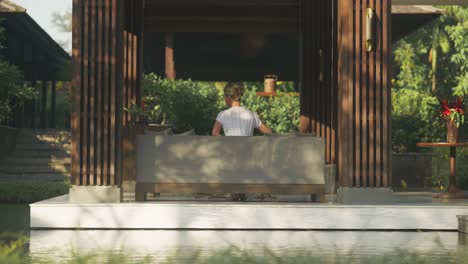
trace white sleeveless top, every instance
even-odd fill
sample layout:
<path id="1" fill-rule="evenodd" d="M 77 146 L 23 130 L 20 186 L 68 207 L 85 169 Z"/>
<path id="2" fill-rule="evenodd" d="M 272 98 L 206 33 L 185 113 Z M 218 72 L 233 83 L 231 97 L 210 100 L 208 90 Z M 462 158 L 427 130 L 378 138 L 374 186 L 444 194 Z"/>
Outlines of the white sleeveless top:
<path id="1" fill-rule="evenodd" d="M 253 134 L 254 128 L 259 128 L 262 124 L 259 116 L 255 113 L 243 107 L 231 107 L 231 108 L 220 112 L 217 117 L 216 120 L 222 124 L 225 136 L 252 136 Z"/>

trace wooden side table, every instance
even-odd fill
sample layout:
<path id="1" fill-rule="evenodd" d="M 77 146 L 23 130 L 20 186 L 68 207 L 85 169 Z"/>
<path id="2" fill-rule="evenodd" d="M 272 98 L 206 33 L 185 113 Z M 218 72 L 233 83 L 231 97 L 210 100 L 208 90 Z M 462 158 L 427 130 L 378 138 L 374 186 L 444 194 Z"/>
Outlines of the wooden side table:
<path id="1" fill-rule="evenodd" d="M 416 146 L 421 147 L 450 147 L 450 181 L 447 190 L 437 194 L 433 195 L 434 198 L 449 199 L 461 199 L 468 198 L 468 192 L 465 191 L 459 188 L 456 183 L 456 147 L 468 147 L 468 143 L 459 143 L 437 142 L 424 142 L 422 143 L 417 143 Z"/>

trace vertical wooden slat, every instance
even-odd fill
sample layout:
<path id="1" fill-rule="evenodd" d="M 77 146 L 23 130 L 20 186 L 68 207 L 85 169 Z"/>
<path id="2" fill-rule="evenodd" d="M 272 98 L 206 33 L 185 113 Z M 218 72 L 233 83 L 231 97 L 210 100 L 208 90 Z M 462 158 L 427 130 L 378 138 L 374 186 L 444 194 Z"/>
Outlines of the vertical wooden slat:
<path id="1" fill-rule="evenodd" d="M 384 87 L 382 97 L 383 102 L 382 106 L 383 112 L 382 111 L 383 125 L 382 127 L 383 131 L 382 145 L 383 151 L 382 161 L 383 167 L 383 187 L 388 187 L 391 182 L 391 174 L 390 161 L 391 157 L 390 142 L 391 138 L 390 131 L 391 127 L 390 120 L 391 106 L 390 102 L 391 102 L 389 68 L 391 52 L 390 46 L 391 44 L 391 27 L 390 19 L 391 15 L 391 0 L 383 0 L 383 31 L 382 42 L 383 46 L 382 50 L 383 54 L 383 73 L 382 80 Z"/>
<path id="2" fill-rule="evenodd" d="M 338 6 L 337 9 L 338 13 L 337 18 L 337 39 L 338 43 L 337 46 L 338 50 L 337 59 L 337 72 L 338 82 L 337 84 L 339 93 L 338 95 L 339 99 L 338 124 L 338 135 L 339 139 L 338 150 L 338 173 L 340 177 L 339 181 L 341 186 L 349 186 L 352 182 L 350 176 L 352 175 L 349 170 L 350 168 L 349 159 L 349 132 L 351 131 L 349 128 L 349 99 L 351 98 L 348 87 L 351 82 L 348 70 L 348 54 L 351 50 L 349 38 L 351 36 L 349 28 L 351 16 L 349 16 L 349 1 L 337 1 Z"/>
<path id="3" fill-rule="evenodd" d="M 369 115 L 368 114 L 369 126 L 369 156 L 368 154 L 369 162 L 369 187 L 375 187 L 375 183 L 374 176 L 375 178 L 374 168 L 375 160 L 374 162 L 375 152 L 375 140 L 374 113 L 375 89 L 375 75 L 374 77 L 375 69 L 375 62 L 374 58 L 376 54 L 375 49 L 369 55 L 369 101 L 368 99 L 369 105 L 368 109 Z M 375 11 L 375 0 L 369 0 L 369 8 Z"/>
<path id="4" fill-rule="evenodd" d="M 136 69 L 136 37 L 135 20 L 135 3 L 139 0 L 137 0 L 131 1 L 131 44 L 130 42 L 131 48 L 131 75 L 130 73 L 131 81 L 131 87 L 132 87 L 130 96 L 131 100 L 135 101 L 136 103 L 136 98 L 135 94 L 136 90 L 136 79 L 135 81 L 136 75 L 135 73 Z"/>
<path id="5" fill-rule="evenodd" d="M 361 7 L 359 15 L 360 19 L 360 23 L 361 47 L 361 61 L 362 59 L 361 68 L 361 110 L 361 150 L 360 152 L 362 160 L 361 165 L 361 177 L 363 187 L 367 187 L 368 179 L 368 155 L 369 151 L 368 144 L 368 135 L 367 130 L 368 114 L 367 110 L 368 106 L 368 73 L 367 69 L 368 65 L 368 54 L 366 50 L 366 34 L 365 30 L 366 24 L 366 12 L 367 4 L 369 0 L 361 0 Z"/>
<path id="6" fill-rule="evenodd" d="M 112 18 L 111 5 L 111 0 L 102 0 L 105 4 L 104 13 L 104 22 L 103 26 L 104 30 L 104 49 L 103 47 L 104 55 L 104 69 L 103 102 L 104 111 L 103 122 L 103 185 L 108 187 L 109 183 L 109 163 L 110 155 L 109 146 L 112 142 L 109 140 L 110 132 L 110 97 L 111 81 L 112 75 L 110 74 L 111 64 L 111 46 L 110 37 L 112 28 L 111 25 Z"/>
<path id="7" fill-rule="evenodd" d="M 81 70 L 82 66 L 82 54 L 81 50 L 82 44 L 82 39 L 83 21 L 82 12 L 83 8 L 81 0 L 73 0 L 73 15 L 72 19 L 73 29 L 72 49 L 73 69 L 72 101 L 71 133 L 72 140 L 71 143 L 71 180 L 72 184 L 77 185 L 81 184 L 80 170 L 81 166 L 80 152 L 81 140 L 80 120 L 82 115 L 81 106 L 81 90 L 82 80 L 81 82 L 82 74 Z"/>
<path id="8" fill-rule="evenodd" d="M 110 76 L 111 81 L 109 98 L 110 114 L 110 128 L 109 159 L 109 169 L 110 167 L 109 178 L 110 178 L 109 183 L 112 187 L 115 183 L 115 128 L 116 124 L 115 111 L 116 74 L 117 72 L 116 68 L 117 58 L 117 37 L 116 33 L 117 27 L 117 4 L 118 0 L 111 0 L 111 20 L 112 18 L 111 25 L 111 59 L 111 78 Z"/>
<path id="9" fill-rule="evenodd" d="M 114 162 L 115 172 L 114 182 L 112 185 L 116 186 L 121 184 L 122 166 L 122 132 L 123 124 L 122 120 L 123 116 L 123 104 L 122 89 L 116 89 L 115 96 L 115 116 L 116 120 L 115 125 L 115 158 Z M 117 47 L 123 47 L 123 42 L 124 22 L 125 16 L 123 2 L 122 0 L 117 2 L 117 32 L 120 32 L 117 36 Z M 117 65 L 120 67 L 117 67 L 117 76 L 122 76 L 123 70 L 123 50 L 120 48 L 117 53 Z M 116 87 L 122 87 L 123 78 L 118 78 L 116 82 Z"/>
<path id="10" fill-rule="evenodd" d="M 326 31 L 324 34 L 326 38 L 325 46 L 324 47 L 325 65 L 322 66 L 324 70 L 325 85 L 324 85 L 326 93 L 326 112 L 325 120 L 326 125 L 325 129 L 326 139 L 326 147 L 327 151 L 326 156 L 326 161 L 328 164 L 333 163 L 331 156 L 332 150 L 331 148 L 333 139 L 331 134 L 332 124 L 333 106 L 332 91 L 331 74 L 333 69 L 332 66 L 332 55 L 330 51 L 332 46 L 333 37 L 333 28 L 331 22 L 333 16 L 332 7 L 332 1 L 325 1 L 325 17 Z"/>
<path id="11" fill-rule="evenodd" d="M 129 83 L 129 73 L 128 75 L 129 69 L 129 58 L 128 60 L 129 54 L 129 50 L 128 46 L 129 40 L 128 42 L 129 35 L 127 31 L 124 31 L 123 47 L 124 51 L 123 60 L 124 62 L 123 67 L 124 65 L 123 74 L 123 88 L 123 102 L 125 107 L 129 107 L 128 97 Z M 124 114 L 124 118 L 123 120 L 124 124 L 127 124 L 129 119 L 129 113 L 125 112 Z"/>
<path id="12" fill-rule="evenodd" d="M 327 23 L 327 17 L 330 15 L 326 12 L 327 10 L 327 2 L 330 0 L 321 0 L 319 9 L 321 14 L 320 18 L 319 31 L 322 38 L 319 52 L 323 55 L 319 62 L 320 63 L 319 68 L 322 73 L 323 81 L 318 80 L 318 83 L 320 83 L 321 89 L 321 97 L 320 122 L 321 135 L 326 141 L 330 141 L 326 134 L 327 121 L 327 117 L 330 112 L 327 112 L 328 102 L 327 104 L 328 99 L 326 91 L 327 91 L 327 83 L 325 75 L 326 75 L 325 70 L 325 64 L 327 61 L 327 54 L 325 50 L 326 45 L 329 37 L 325 34 L 330 32 Z M 326 146 L 326 159 L 328 159 L 328 149 Z"/>
<path id="13" fill-rule="evenodd" d="M 132 1 L 132 31 L 133 33 L 132 44 L 132 88 L 133 86 L 132 93 L 132 100 L 136 102 L 140 107 L 141 105 L 140 100 L 137 100 L 137 78 L 138 56 L 138 35 L 137 22 L 136 20 L 138 15 L 138 4 L 139 0 L 135 0 L 137 1 Z"/>
<path id="14" fill-rule="evenodd" d="M 89 16 L 90 16 L 89 11 L 90 0 L 83 0 L 84 4 L 83 10 L 84 8 L 83 43 L 83 55 L 84 59 L 83 68 L 83 83 L 81 88 L 82 90 L 82 125 L 81 123 L 82 128 L 81 137 L 82 137 L 81 152 L 83 162 L 82 167 L 82 184 L 86 186 L 89 184 L 89 141 L 88 134 L 89 128 L 88 124 L 89 112 L 88 113 L 89 99 L 88 93 L 89 85 L 89 73 L 90 75 L 89 66 L 89 33 L 90 35 L 89 27 L 90 29 Z"/>
<path id="15" fill-rule="evenodd" d="M 143 63 L 143 54 L 144 32 L 144 0 L 139 0 L 138 11 L 137 20 L 138 18 L 138 35 L 137 62 L 137 69 L 136 71 L 137 77 L 136 81 L 137 91 L 136 95 L 138 104 L 141 105 L 142 93 L 142 81 L 143 75 L 142 77 Z"/>
<path id="16" fill-rule="evenodd" d="M 90 96 L 89 105 L 89 169 L 89 175 L 90 173 L 89 184 L 91 185 L 95 185 L 95 177 L 96 179 L 95 170 L 95 150 L 96 138 L 95 115 L 95 106 L 96 88 L 97 90 L 96 83 L 96 42 L 97 35 L 96 33 L 97 29 L 96 4 L 97 0 L 91 0 L 90 7 L 90 28 L 91 26 L 90 33 L 90 83 L 89 98 Z"/>
<path id="17" fill-rule="evenodd" d="M 376 172 L 376 179 L 375 183 L 377 187 L 381 187 L 382 179 L 382 166 L 381 157 L 382 159 L 381 150 L 382 150 L 381 145 L 382 144 L 381 137 L 382 130 L 381 119 L 382 121 L 381 112 L 381 106 L 382 76 L 381 78 L 382 68 L 381 62 L 382 52 L 382 19 L 382 8 L 381 1 L 377 0 L 376 3 L 376 31 L 377 35 L 376 46 L 376 75 L 375 73 L 376 81 L 375 106 L 375 115 L 376 119 L 375 124 L 376 129 L 375 134 L 376 135 L 375 142 L 375 150 Z"/>
<path id="18" fill-rule="evenodd" d="M 361 186 L 361 180 L 360 176 L 361 172 L 361 166 L 362 162 L 361 157 L 361 135 L 360 131 L 361 123 L 361 108 L 360 106 L 361 98 L 361 47 L 360 16 L 361 0 L 354 0 L 353 9 L 354 23 L 353 36 L 355 43 L 355 47 L 353 48 L 355 64 L 354 62 L 353 65 L 355 74 L 354 76 L 355 80 L 353 83 L 353 89 L 355 94 L 354 107 L 354 114 L 355 118 L 353 132 L 354 130 L 355 142 L 353 148 L 355 158 L 354 173 L 353 171 L 355 184 L 356 188 Z"/>
<path id="19" fill-rule="evenodd" d="M 338 51 L 338 4 L 337 0 L 332 0 L 332 16 L 331 18 L 333 35 L 332 36 L 332 44 L 331 48 L 332 56 L 332 63 L 330 69 L 331 74 L 332 90 L 331 99 L 332 97 L 332 118 L 331 141 L 331 158 L 332 162 L 339 166 L 337 156 L 338 150 L 337 139 L 337 135 L 336 131 L 338 123 L 338 92 L 337 88 L 338 78 L 338 71 L 337 67 L 338 55 L 337 57 Z"/>
<path id="20" fill-rule="evenodd" d="M 309 114 L 311 105 L 310 100 L 310 89 L 311 89 L 309 80 L 310 76 L 310 61 L 311 61 L 309 56 L 310 36 L 311 35 L 307 33 L 310 31 L 310 20 L 312 16 L 310 13 L 310 7 L 311 1 L 302 0 L 301 2 L 301 43 L 302 41 L 301 50 L 301 55 L 302 70 L 301 89 L 301 95 L 300 100 L 301 104 L 300 115 L 300 129 L 299 127 L 301 133 L 311 133 L 311 118 Z"/>
<path id="21" fill-rule="evenodd" d="M 305 74 L 312 76 L 310 77 L 309 86 L 310 92 L 312 97 L 309 103 L 311 106 L 310 112 L 308 113 L 311 118 L 311 128 L 319 137 L 319 133 L 317 133 L 317 111 L 319 103 L 319 99 L 317 95 L 319 88 L 316 82 L 317 74 L 317 63 L 318 61 L 316 56 L 318 48 L 318 39 L 313 39 L 312 35 L 317 32 L 318 11 L 317 5 L 318 1 L 310 1 L 313 3 L 310 8 L 311 8 L 311 18 L 312 16 L 311 25 L 311 29 L 307 33 L 310 39 L 310 47 L 306 47 L 306 49 L 310 49 L 309 52 L 311 61 L 309 62 L 311 67 L 309 72 Z"/>
<path id="22" fill-rule="evenodd" d="M 102 11 L 103 9 L 103 0 L 97 0 L 96 8 L 97 18 L 97 25 L 96 54 L 97 58 L 96 65 L 97 76 L 96 99 L 95 105 L 96 111 L 96 154 L 96 185 L 100 186 L 103 182 L 102 177 L 102 138 L 103 128 L 102 124 L 103 118 L 103 111 L 102 113 L 103 105 L 103 98 L 102 94 L 104 89 L 102 73 L 103 73 L 103 49 L 102 45 L 103 41 L 103 32 L 104 24 Z"/>

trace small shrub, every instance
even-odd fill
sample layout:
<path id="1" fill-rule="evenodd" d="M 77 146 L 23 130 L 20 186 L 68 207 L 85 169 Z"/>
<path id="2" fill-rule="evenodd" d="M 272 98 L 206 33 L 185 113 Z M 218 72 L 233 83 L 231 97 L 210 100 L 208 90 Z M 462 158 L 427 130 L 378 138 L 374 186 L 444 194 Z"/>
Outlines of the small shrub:
<path id="1" fill-rule="evenodd" d="M 426 93 L 409 89 L 392 90 L 392 104 L 393 108 L 392 115 L 392 150 L 395 152 L 420 152 L 425 150 L 416 147 L 416 142 L 425 142 L 438 141 L 443 134 L 444 128 L 440 123 L 439 117 L 439 103 L 436 97 Z"/>
<path id="2" fill-rule="evenodd" d="M 244 96 L 242 103 L 250 110 L 258 113 L 263 122 L 272 129 L 273 132 L 277 134 L 282 134 L 289 133 L 298 129 L 299 125 L 300 107 L 300 102 L 299 97 L 288 95 L 283 95 L 275 97 L 265 98 L 256 96 L 256 95 L 253 89 L 249 89 Z"/>
<path id="3" fill-rule="evenodd" d="M 37 92 L 31 87 L 24 85 L 23 73 L 19 69 L 19 68 L 1 59 L 0 60 L 0 122 L 4 122 L 8 120 L 16 108 L 22 106 L 26 100 L 34 99 L 37 95 Z"/>
<path id="4" fill-rule="evenodd" d="M 217 115 L 222 110 L 227 108 L 224 102 L 223 95 L 223 87 L 226 83 L 219 83 L 203 82 L 188 80 L 166 80 L 153 74 L 147 74 L 145 78 L 144 86 L 145 108 L 151 112 L 150 117 L 151 122 L 167 124 L 170 123 L 178 127 L 185 127 L 189 126 L 195 128 L 198 134 L 210 134 Z M 300 100 L 297 96 L 284 95 L 268 98 L 256 96 L 255 92 L 260 90 L 261 83 L 251 82 L 244 82 L 245 93 L 242 99 L 242 105 L 254 112 L 258 113 L 261 119 L 272 129 L 274 133 L 281 134 L 288 133 L 298 129 L 299 123 Z M 286 92 L 293 90 L 294 84 L 289 82 L 285 82 L 278 86 Z"/>
<path id="5" fill-rule="evenodd" d="M 68 193 L 69 189 L 68 183 L 64 182 L 49 182 L 37 180 L 2 180 L 0 183 L 0 202 L 9 203 L 31 203 L 47 199 L 66 194 Z"/>
<path id="6" fill-rule="evenodd" d="M 160 109 L 160 115 L 156 115 L 149 121 L 164 123 L 171 123 L 177 126 L 190 126 L 194 128 L 198 134 L 204 134 L 209 132 L 219 111 L 219 93 L 214 84 L 205 82 L 196 82 L 189 80 L 166 80 L 153 74 L 149 74 L 145 76 L 144 89 L 144 94 L 147 109 Z"/>

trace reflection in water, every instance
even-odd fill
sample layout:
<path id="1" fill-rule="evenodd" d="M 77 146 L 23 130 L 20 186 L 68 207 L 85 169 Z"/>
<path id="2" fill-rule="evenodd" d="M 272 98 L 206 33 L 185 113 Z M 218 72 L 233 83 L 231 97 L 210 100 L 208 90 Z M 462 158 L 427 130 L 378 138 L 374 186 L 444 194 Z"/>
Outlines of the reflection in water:
<path id="1" fill-rule="evenodd" d="M 71 258 L 73 252 L 84 254 L 103 252 L 122 253 L 134 260 L 140 260 L 149 255 L 156 262 L 163 262 L 170 257 L 184 259 L 197 252 L 204 257 L 229 248 L 233 248 L 251 253 L 257 256 L 264 256 L 269 254 L 264 251 L 267 249 L 277 255 L 308 255 L 323 259 L 332 260 L 344 255 L 349 262 L 358 262 L 382 255 L 393 256 L 400 256 L 402 250 L 408 253 L 433 259 L 448 260 L 468 247 L 462 242 L 466 240 L 466 235 L 455 232 L 389 232 L 343 231 L 150 231 L 125 231 L 99 230 L 77 231 L 67 230 L 45 231 L 31 230 L 30 254 L 34 257 L 45 257 L 60 260 Z"/>

